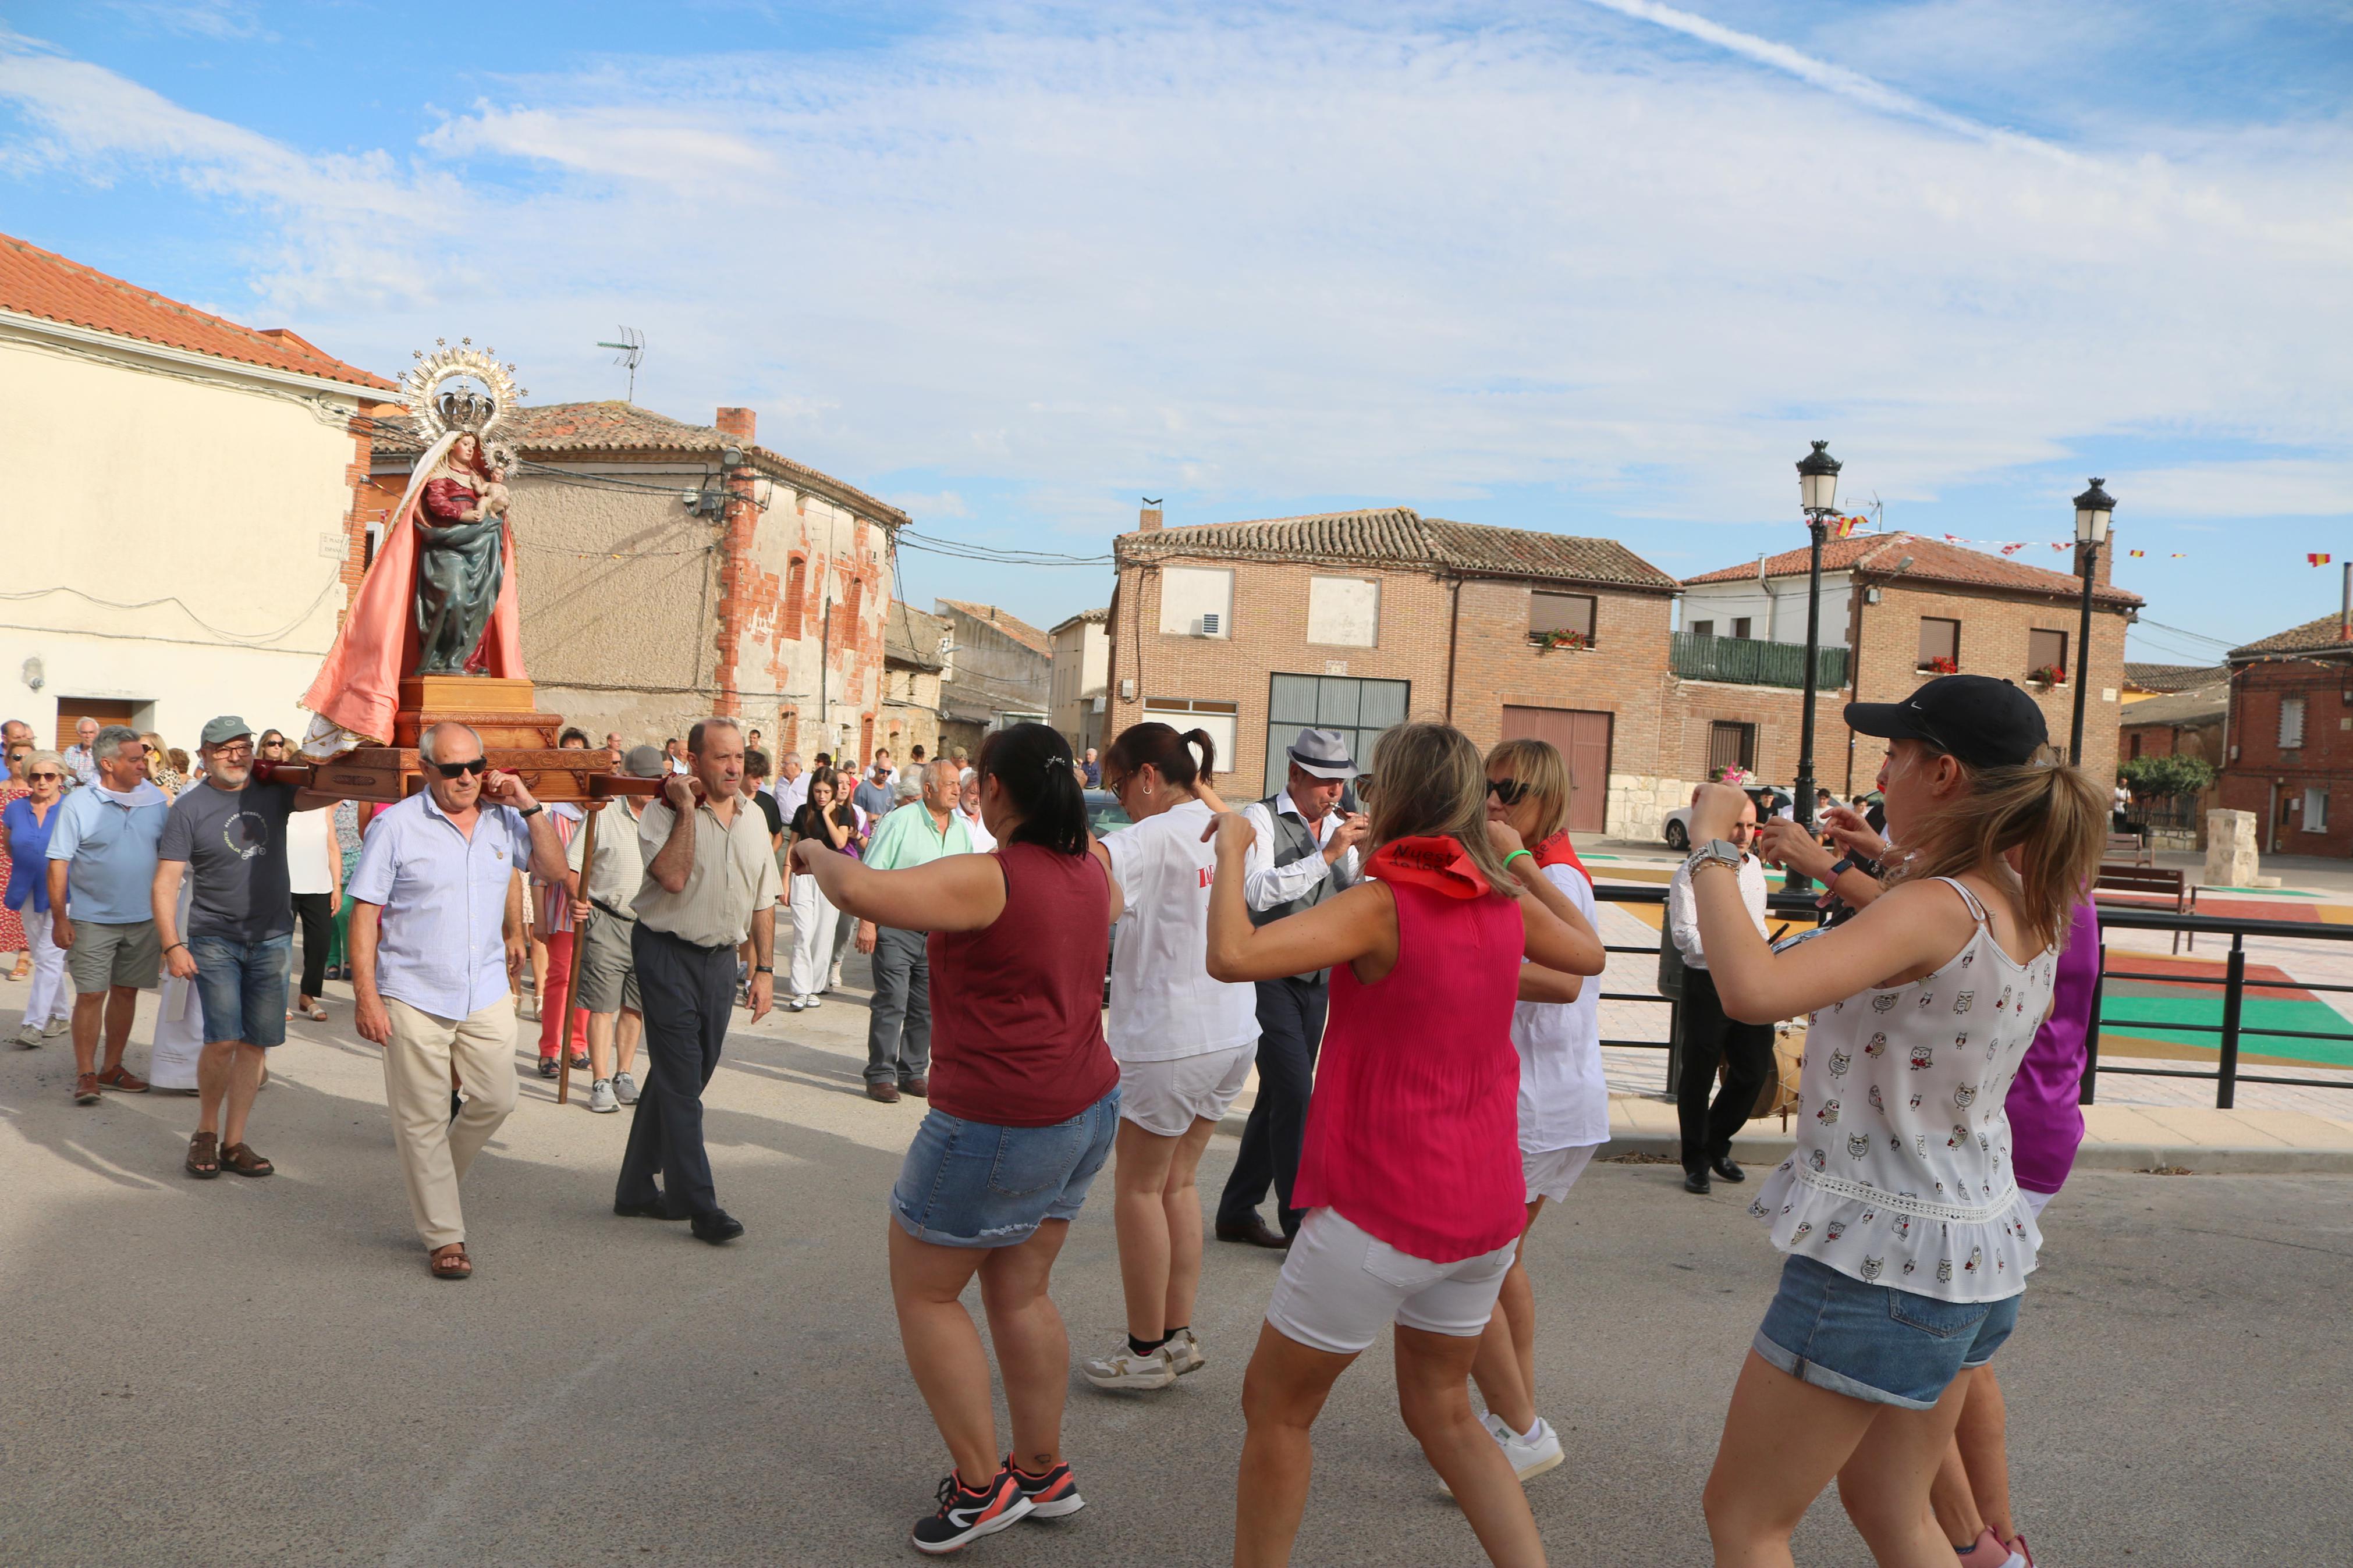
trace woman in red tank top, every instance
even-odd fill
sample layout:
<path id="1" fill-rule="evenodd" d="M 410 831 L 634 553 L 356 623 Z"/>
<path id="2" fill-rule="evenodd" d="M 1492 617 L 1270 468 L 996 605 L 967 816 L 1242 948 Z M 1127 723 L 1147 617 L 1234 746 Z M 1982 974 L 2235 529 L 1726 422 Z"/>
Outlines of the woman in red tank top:
<path id="1" fill-rule="evenodd" d="M 1118 886 L 1091 853 L 1085 807 L 1068 743 L 1047 726 L 1025 722 L 990 735 L 977 760 L 982 819 L 1000 847 L 987 854 L 958 854 L 902 870 L 878 871 L 805 839 L 795 853 L 841 914 L 898 929 L 927 931 L 934 1035 L 928 1108 L 891 1196 L 890 1274 L 906 1357 L 955 1462 L 934 1513 L 917 1521 L 912 1542 L 925 1552 L 946 1552 L 1032 1514 L 1054 1518 L 1084 1506 L 1059 1446 L 1070 1359 L 1067 1331 L 1047 1289 L 1055 1257 L 1115 1136 L 1119 1073 L 1102 1032 L 1101 1005 L 1111 926 L 1123 908 Z M 976 1274 L 1012 1417 L 1013 1452 L 999 1462 L 987 1358 L 960 1294 Z"/>
<path id="2" fill-rule="evenodd" d="M 1542 878 L 1525 889 L 1507 868 L 1525 850 L 1509 826 L 1486 821 L 1484 766 L 1469 739 L 1447 724 L 1409 723 L 1384 733 L 1375 749 L 1369 796 L 1374 845 L 1365 882 L 1304 912 L 1253 928 L 1242 896 L 1243 863 L 1255 834 L 1239 815 L 1219 817 L 1208 938 L 1208 970 L 1219 981 L 1256 980 L 1331 968 L 1331 1001 L 1294 1194 L 1308 1215 L 1288 1252 L 1244 1385 L 1247 1436 L 1238 1489 L 1235 1563 L 1251 1568 L 1286 1563 L 1306 1500 L 1313 1421 L 1340 1373 L 1394 1321 L 1401 1415 L 1496 1563 L 1541 1564 L 1542 1543 L 1512 1467 L 1469 1405 L 1468 1376 L 1525 1220 L 1517 1124 L 1519 1059 L 1509 1035 L 1524 959 L 1564 974 L 1599 974 L 1606 958 L 1590 924 Z"/>

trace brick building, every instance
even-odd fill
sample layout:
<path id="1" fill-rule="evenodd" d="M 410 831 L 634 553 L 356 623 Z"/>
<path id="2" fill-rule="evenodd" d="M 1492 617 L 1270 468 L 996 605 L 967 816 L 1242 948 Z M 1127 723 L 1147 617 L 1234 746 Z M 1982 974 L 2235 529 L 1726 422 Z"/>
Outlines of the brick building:
<path id="1" fill-rule="evenodd" d="M 941 742 L 950 747 L 962 744 L 976 756 L 982 737 L 990 730 L 1023 721 L 1048 721 L 1051 687 L 1051 641 L 1046 633 L 995 605 L 937 598 L 934 608 L 947 621 L 952 638 L 943 676 Z"/>
<path id="2" fill-rule="evenodd" d="M 923 745 L 928 757 L 939 754 L 942 687 L 953 632 L 947 618 L 915 610 L 895 598 L 889 605 L 884 629 L 884 667 L 878 742 L 891 750 L 895 760 L 905 760 L 913 746 Z"/>
<path id="3" fill-rule="evenodd" d="M 2253 812 L 2263 826 L 2259 840 L 2266 853 L 2353 857 L 2353 641 L 2344 639 L 2339 614 L 2331 614 L 2231 651 L 2225 761 L 2218 795 L 2221 807 Z"/>
<path id="4" fill-rule="evenodd" d="M 1286 747 L 1304 726 L 1340 730 L 1363 764 L 1380 731 L 1407 719 L 1451 721 L 1483 748 L 1509 735 L 1537 735 L 1559 745 L 1577 776 L 1572 827 L 1655 835 L 1658 816 L 1684 785 L 1659 776 L 1673 579 L 1615 542 L 1427 519 L 1403 507 L 1247 522 L 1166 528 L 1157 507 L 1142 511 L 1139 530 L 1117 538 L 1104 733 L 1148 718 L 1213 734 L 1232 800 L 1281 786 Z"/>
<path id="5" fill-rule="evenodd" d="M 520 458 L 508 479 L 519 562 L 523 653 L 542 706 L 594 734 L 616 729 L 633 741 L 681 736 L 695 719 L 712 713 L 733 714 L 771 738 L 775 751 L 871 752 L 882 701 L 885 611 L 892 597 L 891 531 L 909 521 L 896 507 L 756 444 L 754 411 L 721 407 L 712 426 L 689 425 L 621 401 L 522 407 L 492 431 L 491 441 Z M 396 505 L 423 444 L 403 421 L 379 425 L 365 520 L 380 526 Z"/>
<path id="6" fill-rule="evenodd" d="M 201 724 L 227 711 L 300 734 L 297 703 L 332 643 L 364 567 L 364 538 L 354 516 L 367 474 L 367 409 L 394 390 L 392 382 L 334 358 L 287 329 L 259 330 L 207 313 L 7 236 L 0 236 L 0 538 L 9 546 L 0 623 L 0 719 L 24 719 L 45 745 L 70 742 L 79 718 L 127 724 L 193 751 Z"/>
<path id="7" fill-rule="evenodd" d="M 1077 755 L 1088 747 L 1102 747 L 1109 738 L 1104 726 L 1108 710 L 1105 688 L 1109 659 L 1108 609 L 1092 609 L 1068 618 L 1049 630 L 1051 646 L 1050 722 L 1071 744 Z"/>
<path id="8" fill-rule="evenodd" d="M 2126 661 L 2121 700 L 2126 708 L 2158 697 L 2177 694 L 2223 682 L 2228 675 L 2228 665 L 2199 666 Z"/>
<path id="9" fill-rule="evenodd" d="M 2126 631 L 2143 600 L 2109 583 L 2109 552 L 2097 556 L 2089 661 L 2077 653 L 2082 578 L 1916 534 L 1901 532 L 1830 541 L 1823 552 L 1820 639 L 1822 647 L 1844 650 L 1843 694 L 1827 695 L 1818 710 L 1817 777 L 1841 795 L 1870 788 L 1884 755 L 1884 743 L 1846 731 L 1837 713 L 1842 700 L 1892 701 L 1942 669 L 1992 676 L 2023 686 L 2043 709 L 2053 745 L 2065 750 L 2078 680 L 2090 686 L 2083 763 L 2097 780 L 2111 777 L 2116 759 Z M 1809 552 L 1802 548 L 1685 580 L 1679 651 L 1696 660 L 1711 639 L 1771 644 L 1803 644 Z M 1795 698 L 1760 694 L 1759 741 L 1773 759 L 1757 770 L 1779 783 L 1794 769 L 1797 724 Z M 1767 726 L 1788 737 L 1779 749 L 1767 744 Z"/>

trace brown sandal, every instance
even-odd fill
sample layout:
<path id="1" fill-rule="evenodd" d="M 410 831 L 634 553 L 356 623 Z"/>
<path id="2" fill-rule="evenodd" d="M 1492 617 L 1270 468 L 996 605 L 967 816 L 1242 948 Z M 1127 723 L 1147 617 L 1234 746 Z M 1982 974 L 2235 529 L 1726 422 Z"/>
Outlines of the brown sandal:
<path id="1" fill-rule="evenodd" d="M 185 1169 L 191 1176 L 200 1179 L 214 1179 L 219 1174 L 220 1162 L 217 1133 L 201 1131 L 193 1135 L 185 1160 Z"/>
<path id="2" fill-rule="evenodd" d="M 463 1243 L 453 1243 L 428 1253 L 428 1268 L 434 1279 L 458 1280 L 469 1279 L 473 1270 Z"/>
<path id="3" fill-rule="evenodd" d="M 236 1173 L 250 1177 L 264 1177 L 274 1173 L 274 1164 L 250 1148 L 249 1144 L 241 1142 L 227 1147 L 220 1152 L 220 1164 Z"/>

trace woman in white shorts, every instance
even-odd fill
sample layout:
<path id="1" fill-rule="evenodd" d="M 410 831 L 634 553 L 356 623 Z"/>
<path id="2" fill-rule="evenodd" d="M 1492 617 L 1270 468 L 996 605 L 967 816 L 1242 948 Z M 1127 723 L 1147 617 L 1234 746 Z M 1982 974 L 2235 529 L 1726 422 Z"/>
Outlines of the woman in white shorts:
<path id="1" fill-rule="evenodd" d="M 1369 792 L 1372 853 L 1364 882 L 1300 913 L 1253 927 L 1240 882 L 1257 835 L 1240 815 L 1219 817 L 1207 949 L 1209 973 L 1236 983 L 1330 968 L 1332 993 L 1293 1198 L 1307 1213 L 1286 1257 L 1244 1384 L 1245 1440 L 1235 1509 L 1237 1568 L 1270 1568 L 1288 1562 L 1307 1499 L 1314 1423 L 1339 1375 L 1393 1323 L 1400 1415 L 1493 1563 L 1540 1565 L 1544 1552 L 1526 1499 L 1497 1444 L 1472 1412 L 1468 1377 L 1525 1221 L 1516 1132 L 1518 1064 L 1509 1036 L 1524 957 L 1566 973 L 1598 974 L 1605 956 L 1590 926 L 1544 878 L 1520 881 L 1516 868 L 1534 859 L 1507 826 L 1487 821 L 1481 755 L 1464 734 L 1444 723 L 1405 722 L 1377 742 Z"/>
<path id="2" fill-rule="evenodd" d="M 1113 1206 L 1128 1324 L 1124 1346 L 1082 1364 L 1091 1384 L 1110 1390 L 1160 1389 L 1207 1363 L 1190 1322 L 1202 1262 L 1202 1215 L 1195 1177 L 1203 1149 L 1250 1073 L 1258 1035 L 1254 986 L 1212 980 L 1205 968 L 1206 931 L 1215 853 L 1205 839 L 1219 803 L 1208 787 L 1216 761 L 1214 741 L 1200 729 L 1181 736 L 1163 722 L 1130 726 L 1103 753 L 1102 778 L 1134 821 L 1093 846 L 1124 894 L 1126 907 L 1113 939 L 1108 1040 L 1121 1076 Z"/>
<path id="3" fill-rule="evenodd" d="M 1599 984 L 1524 963 L 1510 1035 L 1519 1057 L 1518 1134 L 1529 1229 L 1546 1201 L 1561 1202 L 1609 1134 L 1608 1095 L 1599 1047 Z M 1532 850 L 1531 858 L 1513 862 L 1517 877 L 1540 877 L 1571 903 L 1590 925 L 1597 918 L 1592 885 L 1564 829 L 1572 781 L 1557 749 L 1538 739 L 1504 741 L 1486 757 L 1487 816 L 1511 827 Z M 1525 1228 L 1471 1374 L 1488 1407 L 1488 1426 L 1522 1481 L 1560 1465 L 1564 1457 L 1558 1436 L 1535 1408 L 1534 1292 L 1519 1257 L 1528 1234 Z"/>

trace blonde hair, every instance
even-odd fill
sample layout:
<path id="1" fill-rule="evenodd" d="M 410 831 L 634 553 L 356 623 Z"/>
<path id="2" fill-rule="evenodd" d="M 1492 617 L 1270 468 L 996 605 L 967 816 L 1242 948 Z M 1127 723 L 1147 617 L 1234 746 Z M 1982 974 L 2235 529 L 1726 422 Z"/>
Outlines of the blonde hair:
<path id="1" fill-rule="evenodd" d="M 1376 848 L 1402 838 L 1438 836 L 1454 837 L 1498 896 L 1515 897 L 1516 889 L 1488 836 L 1484 769 L 1476 748 L 1461 731 L 1448 724 L 1426 721 L 1399 724 L 1382 734 L 1373 749 L 1374 784 L 1369 804 L 1371 838 Z"/>
<path id="2" fill-rule="evenodd" d="M 1549 838 L 1565 826 L 1573 783 L 1568 767 L 1557 749 L 1549 742 L 1531 737 L 1502 741 L 1488 752 L 1484 768 L 1505 767 L 1513 779 L 1527 787 L 1538 805 L 1536 831 L 1530 836 L 1532 842 Z"/>
<path id="3" fill-rule="evenodd" d="M 1891 878 L 1892 881 L 1956 876 L 1979 869 L 2015 890 L 2022 925 L 2038 950 L 2055 946 L 2071 924 L 2073 910 L 2097 873 L 2109 824 L 2110 796 L 2076 768 L 2037 761 L 2018 766 L 1972 768 L 1956 757 L 1969 788 L 1906 830 L 1908 838 Z M 2013 848 L 2020 850 L 2020 871 L 2013 874 L 2005 857 Z"/>

